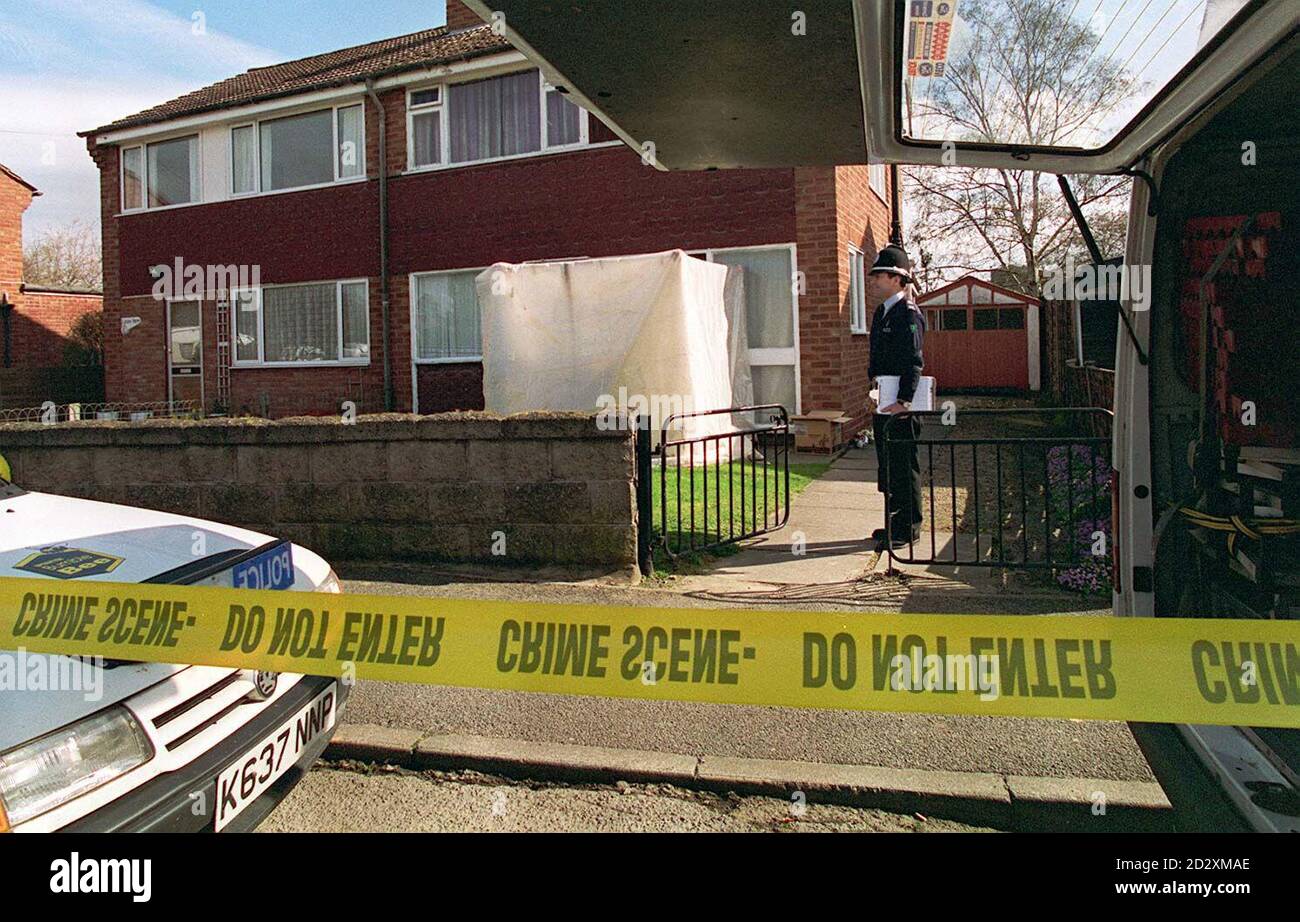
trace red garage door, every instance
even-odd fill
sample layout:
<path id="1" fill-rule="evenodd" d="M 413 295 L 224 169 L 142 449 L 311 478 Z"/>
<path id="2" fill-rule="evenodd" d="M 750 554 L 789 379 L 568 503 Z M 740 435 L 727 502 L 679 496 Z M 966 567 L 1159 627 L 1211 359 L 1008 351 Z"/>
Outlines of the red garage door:
<path id="1" fill-rule="evenodd" d="M 919 299 L 918 304 L 926 317 L 925 356 L 926 373 L 935 377 L 940 391 L 995 389 L 1027 392 L 1038 388 L 1036 354 L 1038 317 L 1036 300 L 971 277 L 967 277 Z"/>

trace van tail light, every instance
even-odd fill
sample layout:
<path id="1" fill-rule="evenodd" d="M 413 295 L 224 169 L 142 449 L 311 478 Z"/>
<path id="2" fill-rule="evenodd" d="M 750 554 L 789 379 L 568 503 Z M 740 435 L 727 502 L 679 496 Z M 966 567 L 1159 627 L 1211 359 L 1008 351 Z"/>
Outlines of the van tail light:
<path id="1" fill-rule="evenodd" d="M 1112 467 L 1110 478 L 1111 510 L 1111 573 L 1112 585 L 1116 593 L 1121 592 L 1121 574 L 1119 538 L 1120 532 L 1120 472 Z"/>

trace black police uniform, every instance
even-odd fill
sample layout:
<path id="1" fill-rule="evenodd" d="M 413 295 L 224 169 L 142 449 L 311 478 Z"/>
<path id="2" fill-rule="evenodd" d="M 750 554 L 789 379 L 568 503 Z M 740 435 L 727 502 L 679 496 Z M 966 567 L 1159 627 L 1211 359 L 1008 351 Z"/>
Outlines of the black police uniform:
<path id="1" fill-rule="evenodd" d="M 920 435 L 920 421 L 914 418 L 896 421 L 885 431 L 891 415 L 876 413 L 873 418 L 873 431 L 878 461 L 878 490 L 890 493 L 889 504 L 892 520 L 885 525 L 893 538 L 910 539 L 913 527 L 922 521 L 922 501 L 919 474 L 918 450 L 915 441 Z M 874 379 L 884 375 L 899 376 L 898 400 L 910 402 L 918 385 L 923 367 L 924 318 L 918 307 L 905 296 L 892 304 L 886 313 L 883 304 L 875 310 L 870 329 L 870 347 L 869 376 Z"/>

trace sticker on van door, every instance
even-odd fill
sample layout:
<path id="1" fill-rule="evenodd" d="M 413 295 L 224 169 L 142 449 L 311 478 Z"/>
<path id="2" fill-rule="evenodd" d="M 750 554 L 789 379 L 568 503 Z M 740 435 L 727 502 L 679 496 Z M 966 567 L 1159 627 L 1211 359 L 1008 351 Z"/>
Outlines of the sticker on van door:
<path id="1" fill-rule="evenodd" d="M 13 569 L 60 579 L 75 579 L 112 573 L 126 558 L 93 551 L 63 546 L 52 546 L 41 549 L 15 564 Z"/>

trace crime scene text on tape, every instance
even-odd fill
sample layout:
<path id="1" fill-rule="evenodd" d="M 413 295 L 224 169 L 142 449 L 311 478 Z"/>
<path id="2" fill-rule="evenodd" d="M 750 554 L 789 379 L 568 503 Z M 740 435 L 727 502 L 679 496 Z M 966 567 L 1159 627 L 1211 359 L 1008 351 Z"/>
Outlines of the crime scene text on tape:
<path id="1" fill-rule="evenodd" d="M 43 580 L 0 578 L 0 648 L 133 661 L 221 666 L 358 679 L 562 694 L 810 708 L 1287 727 L 1300 727 L 1300 625 L 1284 621 L 1056 616 L 906 615 L 768 610 L 686 609 L 290 592 L 95 582 L 66 586 Z"/>

